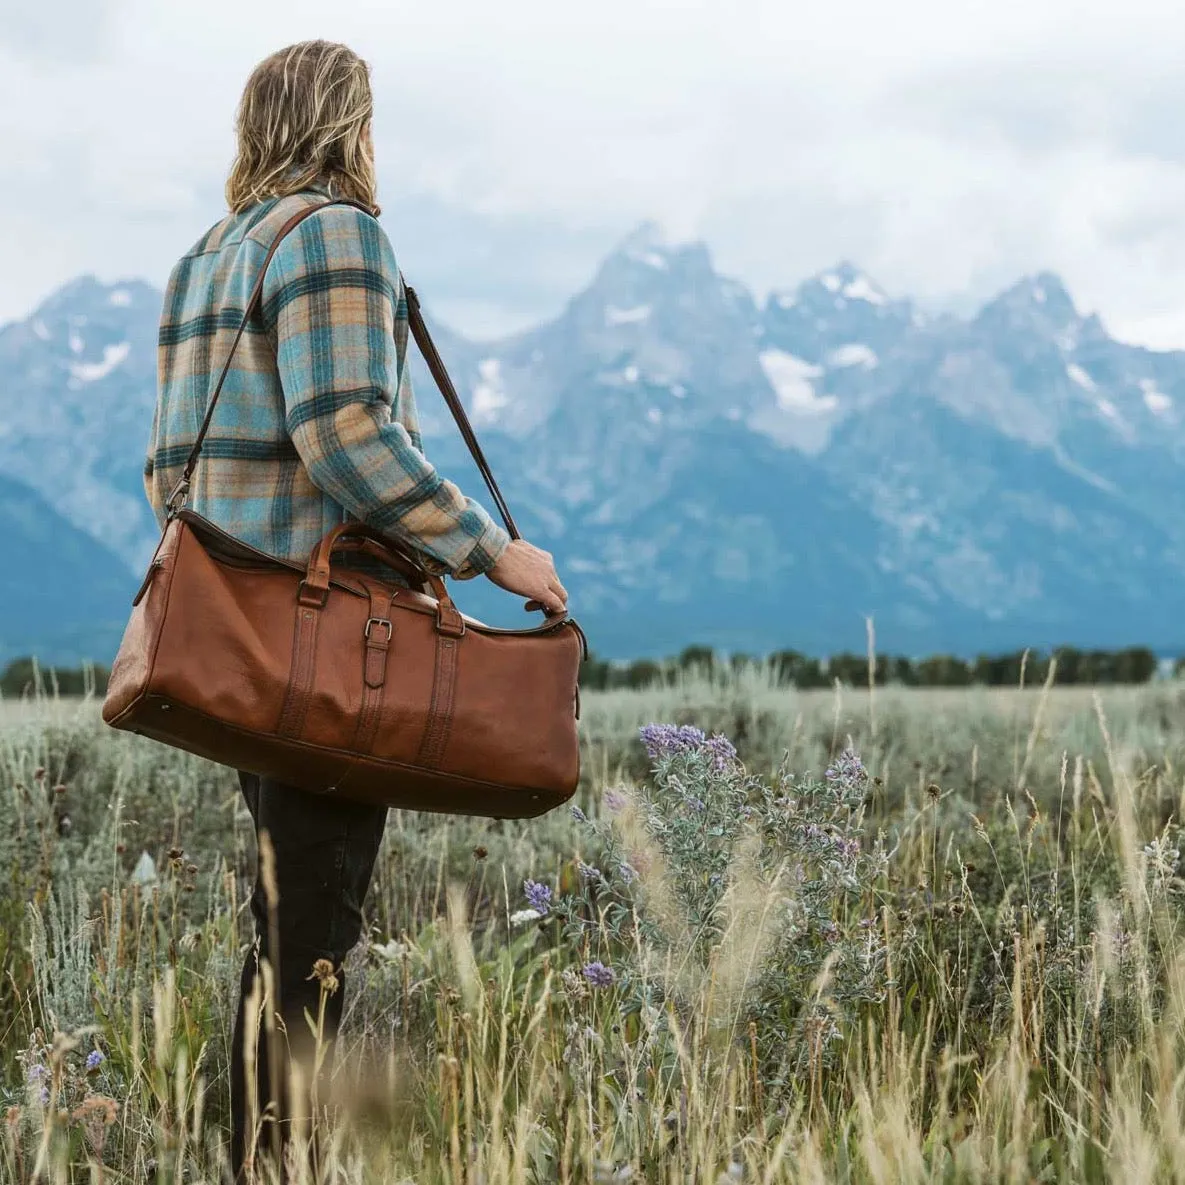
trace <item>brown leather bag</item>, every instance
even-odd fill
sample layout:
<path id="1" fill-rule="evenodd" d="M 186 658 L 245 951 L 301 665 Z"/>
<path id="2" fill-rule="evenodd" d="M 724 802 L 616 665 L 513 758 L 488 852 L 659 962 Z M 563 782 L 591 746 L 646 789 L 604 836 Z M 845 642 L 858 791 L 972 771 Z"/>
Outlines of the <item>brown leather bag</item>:
<path id="1" fill-rule="evenodd" d="M 169 509 L 163 536 L 135 599 L 131 618 L 112 668 L 102 716 L 107 723 L 230 766 L 310 789 L 387 806 L 505 818 L 537 816 L 571 798 L 579 777 L 577 671 L 588 649 L 581 629 L 566 613 L 524 630 L 497 629 L 459 613 L 442 582 L 387 539 L 358 522 L 337 526 L 320 541 L 305 566 L 280 560 L 234 538 L 182 505 L 236 345 L 261 296 L 264 272 L 281 238 L 327 202 L 298 213 L 282 227 L 264 262 Z M 415 293 L 408 288 L 410 326 L 513 538 L 519 536 L 454 388 L 425 328 Z M 362 553 L 400 573 L 412 588 L 333 563 L 344 550 Z"/>

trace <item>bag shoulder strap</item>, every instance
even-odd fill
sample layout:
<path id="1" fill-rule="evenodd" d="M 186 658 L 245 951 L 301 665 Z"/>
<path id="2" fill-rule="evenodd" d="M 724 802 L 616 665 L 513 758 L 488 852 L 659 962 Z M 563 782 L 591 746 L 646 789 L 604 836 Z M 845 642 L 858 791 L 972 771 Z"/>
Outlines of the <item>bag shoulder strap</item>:
<path id="1" fill-rule="evenodd" d="M 188 497 L 191 480 L 234 354 L 248 321 L 260 304 L 265 273 L 282 239 L 303 220 L 329 205 L 344 204 L 353 206 L 372 216 L 373 211 L 361 203 L 348 199 L 334 199 L 298 211 L 281 226 L 269 248 L 255 282 L 182 473 L 166 504 L 170 518 L 177 513 Z M 471 423 L 424 322 L 416 292 L 404 284 L 407 298 L 410 328 L 433 377 L 489 490 L 511 539 L 521 537 L 473 430 Z"/>

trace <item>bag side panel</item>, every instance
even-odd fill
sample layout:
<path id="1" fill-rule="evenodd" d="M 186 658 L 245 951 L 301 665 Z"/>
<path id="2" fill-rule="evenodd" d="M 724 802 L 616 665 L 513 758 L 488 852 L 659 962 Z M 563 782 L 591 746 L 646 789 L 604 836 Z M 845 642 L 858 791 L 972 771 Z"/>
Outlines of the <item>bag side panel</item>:
<path id="1" fill-rule="evenodd" d="M 121 722 L 150 687 L 153 666 L 166 616 L 174 575 L 182 524 L 173 519 L 168 525 L 147 571 L 138 602 L 133 607 L 110 672 L 102 709 L 102 719 L 114 727 L 127 727 Z"/>
<path id="2" fill-rule="evenodd" d="M 168 611 L 163 624 L 152 682 L 153 692 L 177 703 L 190 705 L 209 715 L 264 733 L 276 729 L 289 676 L 299 575 L 282 569 L 247 570 L 217 563 L 187 527 L 181 532 Z"/>
<path id="3" fill-rule="evenodd" d="M 447 702 L 437 702 L 436 712 L 445 716 L 435 727 L 445 729 L 433 755 L 421 758 L 444 773 L 513 785 L 528 786 L 569 795 L 575 790 L 579 775 L 579 746 L 575 708 L 575 694 L 581 651 L 579 638 L 573 629 L 538 635 L 486 635 L 472 629 L 455 641 L 455 673 L 448 688 Z M 379 750 L 382 756 L 395 756 L 391 748 Z M 435 653 L 426 666 L 430 670 L 436 663 Z"/>

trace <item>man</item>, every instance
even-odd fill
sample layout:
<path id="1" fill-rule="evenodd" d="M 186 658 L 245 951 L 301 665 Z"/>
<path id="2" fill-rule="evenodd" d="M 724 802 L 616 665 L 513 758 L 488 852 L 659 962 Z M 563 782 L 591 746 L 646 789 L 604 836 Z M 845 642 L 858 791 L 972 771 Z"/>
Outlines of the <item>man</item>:
<path id="1" fill-rule="evenodd" d="M 549 554 L 523 541 L 513 541 L 485 510 L 439 475 L 423 454 L 407 362 L 407 300 L 390 242 L 376 218 L 348 205 L 335 205 L 306 218 L 281 242 L 265 275 L 260 314 L 239 342 L 189 493 L 189 505 L 231 534 L 272 555 L 304 563 L 318 539 L 342 520 L 361 519 L 415 552 L 425 569 L 462 580 L 481 575 L 555 613 L 568 601 Z M 145 473 L 146 492 L 161 523 L 263 259 L 279 229 L 293 213 L 331 197 L 357 200 L 377 214 L 369 66 L 343 45 L 316 40 L 291 46 L 260 62 L 246 84 L 237 118 L 238 151 L 225 188 L 229 211 L 175 265 L 166 288 L 159 338 L 159 393 Z M 250 1097 L 283 1121 L 266 1132 L 264 1148 L 308 1110 L 308 1099 L 288 1097 L 290 1059 L 307 1053 L 306 1011 L 317 1017 L 323 980 L 332 976 L 339 986 L 327 999 L 325 1026 L 331 1036 L 342 1015 L 342 960 L 361 934 L 361 912 L 382 835 L 387 810 L 326 797 L 241 772 L 238 777 L 263 847 L 274 851 L 274 875 L 264 867 L 251 899 L 258 939 L 243 968 L 232 1055 L 232 1167 L 240 1180 L 248 1169 L 257 1133 Z M 273 967 L 279 1039 L 269 1049 L 266 1026 L 247 1013 L 262 957 Z"/>

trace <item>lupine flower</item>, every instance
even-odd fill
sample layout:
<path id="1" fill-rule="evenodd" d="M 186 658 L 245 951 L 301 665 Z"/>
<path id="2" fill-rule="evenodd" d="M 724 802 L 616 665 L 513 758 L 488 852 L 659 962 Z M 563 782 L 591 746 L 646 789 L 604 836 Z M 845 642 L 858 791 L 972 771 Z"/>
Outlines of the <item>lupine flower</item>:
<path id="1" fill-rule="evenodd" d="M 29 1067 L 27 1074 L 27 1081 L 32 1085 L 41 1082 L 47 1074 L 47 1068 L 42 1064 L 38 1063 Z"/>
<path id="2" fill-rule="evenodd" d="M 703 731 L 693 726 L 678 726 L 667 724 L 648 724 L 639 729 L 640 736 L 651 759 L 697 750 L 704 744 L 705 738 Z"/>
<path id="3" fill-rule="evenodd" d="M 616 789 L 610 789 L 605 791 L 603 798 L 604 803 L 609 810 L 613 812 L 621 811 L 627 804 L 627 800 L 624 794 L 620 791 Z"/>
<path id="4" fill-rule="evenodd" d="M 633 884 L 639 877 L 639 873 L 632 865 L 627 862 L 623 862 L 618 867 L 618 873 L 626 884 Z"/>
<path id="5" fill-rule="evenodd" d="M 868 777 L 866 770 L 857 754 L 851 748 L 846 748 L 833 762 L 827 769 L 825 775 L 828 782 L 838 782 L 853 786 L 857 786 L 863 783 Z"/>
<path id="6" fill-rule="evenodd" d="M 585 814 L 578 805 L 574 804 L 570 806 L 570 811 L 573 818 L 578 822 L 582 823 L 587 822 L 587 818 Z"/>
<path id="7" fill-rule="evenodd" d="M 86 1059 L 86 1071 L 93 1072 L 97 1070 L 105 1059 L 103 1053 L 98 1050 L 92 1050 L 88 1055 Z"/>
<path id="8" fill-rule="evenodd" d="M 600 870 L 582 861 L 578 861 L 578 869 L 581 876 L 586 880 L 599 880 L 603 879 L 602 874 Z"/>
<path id="9" fill-rule="evenodd" d="M 703 744 L 703 748 L 712 758 L 715 769 L 721 772 L 729 768 L 735 761 L 737 757 L 736 749 L 728 739 L 722 735 L 715 734 Z"/>
<path id="10" fill-rule="evenodd" d="M 615 975 L 612 969 L 606 966 L 599 961 L 587 964 L 583 969 L 583 976 L 595 987 L 609 987 L 615 982 Z"/>
<path id="11" fill-rule="evenodd" d="M 532 880 L 526 880 L 524 884 L 524 894 L 531 908 L 541 915 L 546 915 L 549 911 L 552 898 L 552 891 L 550 887 Z"/>

